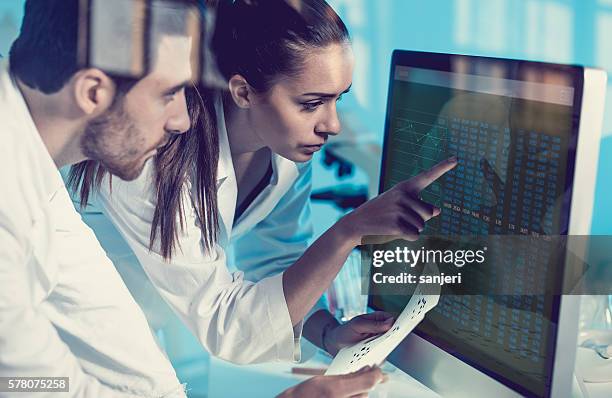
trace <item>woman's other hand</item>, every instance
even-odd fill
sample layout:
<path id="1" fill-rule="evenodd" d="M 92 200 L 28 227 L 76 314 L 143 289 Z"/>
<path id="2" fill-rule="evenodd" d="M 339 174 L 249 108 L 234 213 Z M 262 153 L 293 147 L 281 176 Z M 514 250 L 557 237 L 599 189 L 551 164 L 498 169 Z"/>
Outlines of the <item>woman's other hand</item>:
<path id="1" fill-rule="evenodd" d="M 276 398 L 311 398 L 315 397 L 320 398 L 367 398 L 369 392 L 378 384 L 387 380 L 387 378 L 378 367 L 365 367 L 358 371 L 345 375 L 323 376 L 316 376 L 301 383 L 287 390 Z"/>
<path id="2" fill-rule="evenodd" d="M 361 315 L 356 317 L 343 324 L 339 324 L 326 333 L 325 341 L 325 345 L 330 355 L 335 356 L 339 350 L 345 347 L 350 346 L 370 337 L 384 333 L 390 329 L 394 322 L 394 315 L 381 311 Z"/>

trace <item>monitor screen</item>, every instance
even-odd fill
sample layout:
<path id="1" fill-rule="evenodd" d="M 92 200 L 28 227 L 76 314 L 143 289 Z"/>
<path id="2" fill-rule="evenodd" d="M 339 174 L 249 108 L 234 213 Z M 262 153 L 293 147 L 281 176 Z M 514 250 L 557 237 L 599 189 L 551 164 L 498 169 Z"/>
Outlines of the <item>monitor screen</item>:
<path id="1" fill-rule="evenodd" d="M 479 57 L 404 51 L 396 51 L 393 57 L 390 81 L 380 186 L 381 192 L 453 155 L 459 158 L 458 166 L 424 191 L 421 198 L 443 209 L 441 215 L 431 220 L 424 231 L 424 235 L 562 235 L 567 233 L 580 110 L 583 69 L 579 67 Z M 559 309 L 559 296 L 531 295 L 442 295 L 439 303 L 415 330 L 419 336 L 520 393 L 532 396 L 548 396 L 550 387 Z M 401 310 L 410 297 L 399 296 L 369 296 L 371 308 L 397 312 Z M 547 280 L 536 283 L 558 284 L 555 273 L 548 273 Z M 537 275 L 526 272 L 515 276 L 528 282 Z"/>

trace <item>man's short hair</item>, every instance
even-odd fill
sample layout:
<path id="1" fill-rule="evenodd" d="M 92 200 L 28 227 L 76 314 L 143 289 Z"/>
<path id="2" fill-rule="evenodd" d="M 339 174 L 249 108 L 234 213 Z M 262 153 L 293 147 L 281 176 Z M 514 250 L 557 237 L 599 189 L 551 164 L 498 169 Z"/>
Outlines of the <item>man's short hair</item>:
<path id="1" fill-rule="evenodd" d="M 78 69 L 77 58 L 77 48 L 79 13 L 79 0 L 27 0 L 25 4 L 24 16 L 19 36 L 11 46 L 9 58 L 11 74 L 28 86 L 48 94 L 59 91 Z"/>

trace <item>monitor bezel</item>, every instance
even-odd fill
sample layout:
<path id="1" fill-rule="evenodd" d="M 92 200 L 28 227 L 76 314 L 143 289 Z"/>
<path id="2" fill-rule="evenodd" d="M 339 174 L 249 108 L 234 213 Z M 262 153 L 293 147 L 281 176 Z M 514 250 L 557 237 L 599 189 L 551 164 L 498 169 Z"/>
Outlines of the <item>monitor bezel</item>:
<path id="1" fill-rule="evenodd" d="M 382 192 L 382 184 L 385 178 L 385 166 L 387 159 L 387 150 L 390 132 L 391 102 L 393 95 L 395 77 L 394 73 L 397 66 L 403 66 L 452 72 L 453 58 L 461 58 L 469 62 L 475 60 L 482 62 L 500 62 L 506 64 L 508 69 L 513 71 L 514 79 L 520 80 L 518 72 L 520 68 L 525 66 L 551 69 L 572 75 L 574 94 L 572 126 L 568 155 L 573 161 L 567 163 L 567 177 L 575 177 L 577 153 L 583 101 L 584 73 L 585 68 L 577 65 L 565 65 L 531 61 L 507 59 L 488 57 L 415 51 L 395 50 L 393 53 L 390 68 L 382 157 L 379 182 L 379 192 Z M 452 352 L 441 342 L 421 331 L 415 330 L 415 334 L 419 339 L 413 338 L 411 344 L 420 339 L 434 347 L 440 350 L 506 387 L 512 391 L 522 394 L 533 394 L 533 392 L 499 374 L 485 368 Z M 547 376 L 551 382 L 546 388 L 545 396 L 550 396 L 553 391 L 558 390 L 555 386 L 555 378 L 559 372 L 555 365 L 555 361 L 561 333 L 555 331 L 551 341 L 555 346 L 549 350 L 552 354 L 546 365 Z M 562 305 L 571 318 L 577 315 L 577 306 L 575 296 L 562 303 L 562 296 L 555 296 L 552 313 L 553 321 L 559 325 Z M 574 178 L 566 178 L 566 186 L 563 207 L 572 210 L 573 187 L 570 181 Z M 570 231 L 571 212 L 569 216 L 560 227 L 564 234 L 570 233 L 589 233 L 583 228 L 574 231 Z M 369 306 L 374 309 L 372 301 L 372 295 L 368 299 Z M 560 373 L 566 374 L 567 370 Z"/>

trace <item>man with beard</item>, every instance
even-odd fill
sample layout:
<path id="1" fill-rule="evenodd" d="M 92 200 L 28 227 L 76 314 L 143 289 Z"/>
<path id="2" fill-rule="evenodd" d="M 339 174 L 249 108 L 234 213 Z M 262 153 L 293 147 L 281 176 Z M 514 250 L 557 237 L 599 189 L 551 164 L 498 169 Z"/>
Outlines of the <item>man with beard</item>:
<path id="1" fill-rule="evenodd" d="M 69 396 L 97 397 L 150 396 L 184 396 L 184 392 L 169 361 L 160 351 L 142 313 L 91 231 L 76 212 L 57 168 L 87 159 L 97 160 L 113 174 L 127 180 L 137 178 L 144 164 L 171 135 L 184 133 L 191 127 L 183 88 L 191 78 L 190 57 L 191 39 L 174 31 L 160 35 L 152 50 L 151 68 L 142 79 L 115 78 L 97 68 L 78 68 L 77 61 L 78 0 L 30 0 L 26 2 L 22 29 L 11 49 L 9 61 L 2 60 L 0 71 L 0 182 L 2 189 L 0 196 L 0 377 L 69 377 Z"/>
<path id="2" fill-rule="evenodd" d="M 190 125 L 184 90 L 191 77 L 190 59 L 191 39 L 182 33 L 183 25 L 172 27 L 172 17 L 162 21 L 169 31 L 159 33 L 152 46 L 151 69 L 140 79 L 117 78 L 95 67 L 80 68 L 76 60 L 79 13 L 78 0 L 27 0 L 20 34 L 12 46 L 9 60 L 0 60 L 0 183 L 2 190 L 0 197 L 0 377 L 9 377 L 14 384 L 26 377 L 66 377 L 69 383 L 65 390 L 70 397 L 185 397 L 185 392 L 169 362 L 157 345 L 143 315 L 92 232 L 83 222 L 73 205 L 57 168 L 90 159 L 97 161 L 108 171 L 125 180 L 136 179 L 146 163 L 172 135 L 186 132 Z M 285 396 L 300 398 L 315 396 L 347 397 L 365 393 L 384 378 L 379 369 L 371 368 L 346 376 L 315 377 L 285 392 Z M 170 2 L 159 2 L 158 7 L 176 7 Z M 11 391 L 4 391 L 1 396 L 12 396 Z"/>

